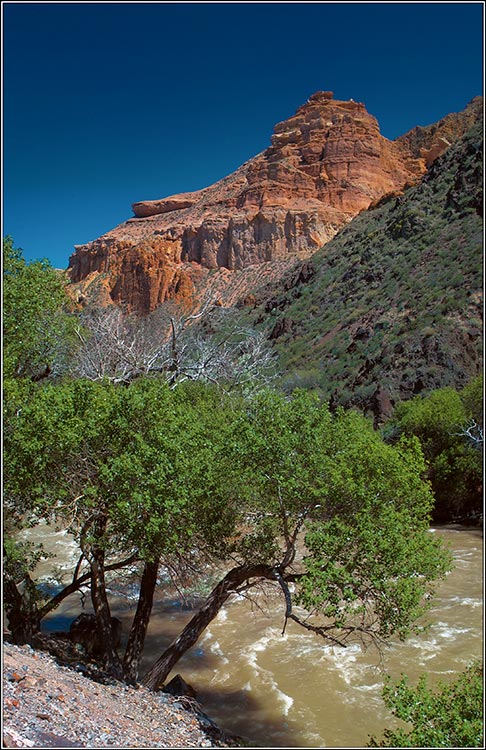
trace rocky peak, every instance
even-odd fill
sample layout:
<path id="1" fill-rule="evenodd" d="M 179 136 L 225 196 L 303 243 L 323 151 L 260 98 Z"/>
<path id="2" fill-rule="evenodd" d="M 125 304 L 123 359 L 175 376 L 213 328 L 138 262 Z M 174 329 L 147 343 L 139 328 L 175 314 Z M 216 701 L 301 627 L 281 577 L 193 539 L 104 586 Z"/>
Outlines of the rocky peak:
<path id="1" fill-rule="evenodd" d="M 133 204 L 133 217 L 93 242 L 76 247 L 69 264 L 71 281 L 83 285 L 95 282 L 103 287 L 105 300 L 125 305 L 132 310 L 149 312 L 168 299 L 182 300 L 190 298 L 203 269 L 243 270 L 256 264 L 282 262 L 296 257 L 308 258 L 357 214 L 388 193 L 401 191 L 407 183 L 418 181 L 435 153 L 440 153 L 452 141 L 460 119 L 458 114 L 449 124 L 419 136 L 414 132 L 393 142 L 381 136 L 377 121 L 360 102 L 334 100 L 332 91 L 320 91 L 313 94 L 291 117 L 275 126 L 270 146 L 227 177 L 204 189 L 155 200 L 139 201 Z"/>
<path id="2" fill-rule="evenodd" d="M 462 112 L 448 114 L 437 123 L 427 126 L 417 126 L 405 134 L 397 138 L 395 142 L 399 145 L 403 145 L 409 151 L 413 157 L 423 159 L 428 168 L 445 150 L 459 139 L 471 128 L 473 124 L 481 119 L 483 111 L 483 99 L 480 95 L 473 98 Z"/>

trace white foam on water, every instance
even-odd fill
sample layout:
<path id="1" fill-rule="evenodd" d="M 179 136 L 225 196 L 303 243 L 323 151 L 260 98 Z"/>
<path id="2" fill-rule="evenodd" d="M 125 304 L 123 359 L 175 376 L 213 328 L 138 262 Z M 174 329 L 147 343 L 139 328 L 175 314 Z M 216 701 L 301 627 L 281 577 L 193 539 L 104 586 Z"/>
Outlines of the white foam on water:
<path id="1" fill-rule="evenodd" d="M 471 567 L 471 562 L 474 561 L 475 555 L 474 551 L 467 552 L 463 551 L 456 556 L 455 555 L 453 563 L 455 567 L 459 567 L 463 569 Z"/>
<path id="2" fill-rule="evenodd" d="M 228 617 L 228 612 L 226 608 L 222 608 L 219 612 L 216 619 L 217 619 L 219 623 L 222 623 L 227 621 Z"/>
<path id="3" fill-rule="evenodd" d="M 419 665 L 424 665 L 426 661 L 427 662 L 437 658 L 437 657 L 440 653 L 440 649 L 437 649 L 437 651 L 424 654 L 422 653 L 419 660 Z"/>
<path id="4" fill-rule="evenodd" d="M 139 590 L 136 590 L 133 594 L 128 591 L 123 591 L 107 587 L 106 592 L 112 596 L 130 601 L 137 601 L 139 597 Z"/>
<path id="5" fill-rule="evenodd" d="M 355 644 L 346 648 L 333 646 L 331 652 L 332 656 L 331 663 L 333 668 L 337 670 L 347 686 L 354 685 L 357 679 L 363 672 L 364 666 L 357 661 L 362 652 L 359 645 Z"/>
<path id="6" fill-rule="evenodd" d="M 438 648 L 438 644 L 436 638 L 432 638 L 425 639 L 411 638 L 406 643 L 410 646 L 423 650 L 434 650 Z"/>
<path id="7" fill-rule="evenodd" d="M 312 636 L 306 635 L 299 636 L 293 636 L 288 640 L 291 645 L 291 651 L 288 659 L 294 661 L 301 657 L 305 657 L 311 655 L 315 658 L 315 661 L 320 660 L 325 657 L 322 656 L 323 646 L 317 639 L 312 640 Z"/>
<path id="8" fill-rule="evenodd" d="M 56 529 L 47 523 L 44 519 L 40 519 L 36 526 L 23 529 L 17 535 L 19 539 L 29 542 L 42 543 L 47 553 L 54 554 L 52 558 L 41 558 L 38 568 L 37 580 L 43 582 L 52 579 L 52 569 L 59 570 L 64 573 L 73 571 L 79 558 L 80 552 L 78 545 L 70 533 L 65 529 Z M 42 568 L 48 568 L 47 572 L 42 572 Z"/>
<path id="9" fill-rule="evenodd" d="M 306 730 L 305 732 L 305 736 L 308 742 L 308 747 L 313 747 L 324 748 L 328 746 L 323 743 L 323 739 L 320 735 L 315 732 L 310 731 Z"/>
<path id="10" fill-rule="evenodd" d="M 275 628 L 266 628 L 264 635 L 259 639 L 251 644 L 249 647 L 250 651 L 253 652 L 253 656 L 250 658 L 256 658 L 256 653 L 265 651 L 270 644 L 274 643 L 278 635 L 279 640 L 280 638 L 280 632 Z"/>
<path id="11" fill-rule="evenodd" d="M 354 644 L 347 647 L 342 647 L 327 643 L 318 638 L 312 638 L 306 633 L 286 633 L 283 637 L 280 630 L 275 628 L 268 628 L 263 638 L 253 645 L 255 652 L 263 651 L 269 646 L 275 646 L 280 663 L 287 663 L 291 665 L 297 663 L 302 659 L 307 663 L 311 662 L 323 670 L 329 670 L 338 674 L 346 686 L 354 685 L 361 680 L 369 668 L 368 663 L 361 660 L 363 653 L 360 644 Z M 253 658 L 257 658 L 255 653 Z"/>
<path id="12" fill-rule="evenodd" d="M 210 683 L 215 683 L 218 685 L 227 681 L 233 676 L 232 674 L 228 672 L 223 672 L 222 674 L 219 670 L 214 673 L 214 675 L 211 680 Z M 227 659 L 226 662 L 228 661 Z"/>
<path id="13" fill-rule="evenodd" d="M 293 698 L 277 688 L 278 693 L 278 697 L 283 706 L 283 712 L 285 716 L 288 716 L 289 711 L 292 706 L 294 702 Z"/>
<path id="14" fill-rule="evenodd" d="M 408 646 L 419 651 L 418 659 L 418 663 L 421 664 L 434 658 L 440 653 L 441 648 L 436 638 L 430 638 L 426 640 L 420 640 L 412 637 L 407 643 Z"/>
<path id="15" fill-rule="evenodd" d="M 225 657 L 220 645 L 221 644 L 217 640 L 210 644 L 209 648 L 210 652 L 220 657 L 221 664 L 229 664 L 229 659 Z"/>
<path id="16" fill-rule="evenodd" d="M 211 626 L 208 626 L 203 632 L 199 638 L 199 643 L 201 644 L 209 640 L 212 640 L 214 636 L 212 631 Z"/>
<path id="17" fill-rule="evenodd" d="M 458 604 L 461 606 L 469 606 L 473 608 L 477 608 L 482 607 L 483 603 L 482 600 L 477 599 L 468 597 L 465 598 L 457 596 L 458 597 L 450 597 L 449 601 L 453 604 Z"/>
<path id="18" fill-rule="evenodd" d="M 438 636 L 442 638 L 448 639 L 452 636 L 458 635 L 470 632 L 471 628 L 464 628 L 451 626 L 449 623 L 439 621 L 432 625 L 431 629 L 437 632 Z"/>
<path id="19" fill-rule="evenodd" d="M 353 686 L 354 689 L 361 692 L 375 692 L 379 691 L 381 696 L 383 686 L 383 682 L 373 684 L 369 685 L 368 684 L 356 685 Z"/>
<path id="20" fill-rule="evenodd" d="M 258 664 L 258 655 L 266 650 L 269 645 L 275 641 L 275 635 L 276 629 L 272 628 L 268 628 L 265 635 L 249 647 L 245 654 L 242 655 L 247 664 L 252 668 L 255 678 L 264 685 L 266 690 L 270 690 L 281 705 L 283 715 L 287 716 L 294 702 L 293 698 L 282 691 L 279 687 L 271 672 Z M 248 691 L 252 690 L 251 680 L 245 687 Z"/>

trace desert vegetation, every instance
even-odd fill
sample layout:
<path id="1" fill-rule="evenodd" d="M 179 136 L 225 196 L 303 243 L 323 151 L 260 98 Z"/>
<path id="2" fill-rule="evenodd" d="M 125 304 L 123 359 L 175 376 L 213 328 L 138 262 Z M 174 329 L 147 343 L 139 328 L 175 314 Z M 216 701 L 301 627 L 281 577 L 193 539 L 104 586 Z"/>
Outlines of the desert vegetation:
<path id="1" fill-rule="evenodd" d="M 288 392 L 301 384 L 319 389 L 325 398 L 346 407 L 355 406 L 380 419 L 384 416 L 376 412 L 373 397 L 378 389 L 385 390 L 393 403 L 445 386 L 460 388 L 481 373 L 482 359 L 482 130 L 479 122 L 464 138 L 444 153 L 433 165 L 421 183 L 406 190 L 403 195 L 386 197 L 373 208 L 361 213 L 310 259 L 314 271 L 307 281 L 290 286 L 285 278 L 281 285 L 260 291 L 259 304 L 246 315 L 259 327 L 270 331 L 281 365 L 281 387 Z"/>
<path id="2" fill-rule="evenodd" d="M 405 675 L 396 684 L 388 679 L 382 693 L 386 704 L 397 718 L 401 720 L 404 728 L 395 730 L 387 729 L 379 742 L 375 737 L 370 740 L 367 747 L 473 747 L 481 745 L 483 733 L 483 670 L 481 665 L 474 662 L 451 684 L 440 683 L 434 690 L 427 684 L 427 676 L 423 675 L 416 686 L 411 686 Z"/>

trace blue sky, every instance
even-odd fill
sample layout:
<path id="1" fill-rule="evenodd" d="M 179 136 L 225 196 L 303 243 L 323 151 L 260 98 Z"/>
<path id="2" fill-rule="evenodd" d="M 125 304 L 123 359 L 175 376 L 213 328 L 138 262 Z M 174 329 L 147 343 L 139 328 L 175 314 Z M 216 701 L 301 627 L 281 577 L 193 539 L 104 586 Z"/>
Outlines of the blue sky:
<path id="1" fill-rule="evenodd" d="M 483 93 L 483 2 L 385 3 L 347 2 L 199 3 L 6 3 L 2 4 L 4 36 L 3 52 L 3 235 L 10 234 L 29 260 L 47 257 L 55 267 L 66 268 L 75 245 L 89 242 L 132 216 L 131 203 L 202 188 L 222 178 L 268 146 L 274 125 L 290 116 L 317 90 L 333 90 L 335 98 L 362 101 L 379 122 L 382 134 L 392 139 L 415 126 L 434 123 L 450 112 L 462 110 L 473 97 Z"/>

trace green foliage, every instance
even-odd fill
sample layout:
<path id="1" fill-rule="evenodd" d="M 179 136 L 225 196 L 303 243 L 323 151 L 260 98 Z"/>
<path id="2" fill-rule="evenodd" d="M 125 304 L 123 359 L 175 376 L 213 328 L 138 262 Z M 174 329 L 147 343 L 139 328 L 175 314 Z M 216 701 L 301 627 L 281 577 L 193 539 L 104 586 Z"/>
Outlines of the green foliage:
<path id="1" fill-rule="evenodd" d="M 476 421 L 477 424 L 482 424 L 483 414 L 483 396 L 484 390 L 483 377 L 481 376 L 474 379 L 463 388 L 460 394 L 464 409 L 468 417 Z"/>
<path id="2" fill-rule="evenodd" d="M 382 741 L 371 738 L 368 747 L 483 747 L 483 672 L 481 664 L 474 664 L 469 667 L 453 682 L 449 684 L 439 683 L 434 691 L 429 687 L 425 676 L 421 677 L 416 687 L 411 687 L 405 675 L 395 684 L 389 678 L 382 693 L 387 706 L 397 718 L 412 725 L 412 728 L 394 730 L 386 729 Z"/>
<path id="3" fill-rule="evenodd" d="M 291 400 L 273 392 L 262 394 L 251 403 L 250 420 L 245 419 L 240 431 L 243 455 L 239 475 L 242 483 L 239 496 L 244 501 L 253 526 L 237 548 L 238 552 L 275 564 L 282 558 L 281 540 L 289 542 L 299 528 L 305 529 L 304 573 L 297 581 L 296 601 L 318 617 L 325 617 L 325 629 L 385 638 L 393 634 L 404 638 L 427 608 L 435 580 L 450 569 L 451 560 L 439 541 L 427 532 L 433 500 L 429 485 L 422 480 L 425 466 L 419 444 L 415 438 L 404 439 L 396 446 L 385 445 L 368 420 L 356 413 L 339 410 L 334 417 L 316 395 L 296 390 Z"/>
<path id="4" fill-rule="evenodd" d="M 24 376 L 38 379 L 51 372 L 55 374 L 61 371 L 73 343 L 73 322 L 67 313 L 69 302 L 61 279 L 57 271 L 45 260 L 28 263 L 23 259 L 21 250 L 14 247 L 12 238 L 8 236 L 3 240 L 3 368 L 4 378 Z"/>
<path id="5" fill-rule="evenodd" d="M 385 445 L 368 420 L 356 413 L 339 411 L 333 416 L 317 395 L 297 390 L 291 398 L 268 390 L 246 400 L 197 383 L 180 385 L 174 391 L 158 379 L 141 378 L 127 387 L 81 380 L 52 383 L 31 390 L 20 408 L 9 410 L 5 434 L 4 477 L 6 514 L 12 518 L 46 519 L 60 524 L 74 534 L 82 550 L 94 545 L 103 548 L 107 557 L 137 551 L 140 558 L 150 562 L 161 557 L 231 560 L 237 563 L 269 564 L 283 571 L 294 557 L 298 535 L 305 535 L 304 563 L 297 582 L 297 601 L 325 620 L 325 628 L 370 637 L 405 636 L 426 606 L 433 582 L 449 568 L 449 558 L 427 531 L 432 499 L 429 486 L 421 479 L 425 464 L 416 438 L 404 439 L 397 446 Z M 101 516 L 107 523 L 96 524 Z"/>
<path id="6" fill-rule="evenodd" d="M 261 559 L 275 563 L 281 553 L 278 540 L 286 535 L 285 522 L 291 528 L 300 514 L 306 515 L 306 510 L 319 502 L 325 486 L 325 464 L 328 459 L 327 445 L 330 438 L 331 415 L 325 405 L 320 405 L 317 396 L 303 391 L 295 391 L 291 400 L 275 392 L 267 391 L 260 394 L 249 403 L 247 413 L 242 417 L 238 431 L 238 485 L 239 495 L 251 515 L 255 538 L 249 546 L 245 540 L 244 545 L 253 556 L 257 550 L 266 552 Z M 256 544 L 256 538 L 271 540 L 271 544 Z"/>
<path id="7" fill-rule="evenodd" d="M 335 422 L 336 436 L 326 474 L 326 514 L 308 525 L 306 546 L 310 553 L 305 559 L 307 573 L 303 580 L 298 599 L 307 609 L 320 608 L 326 617 L 333 618 L 343 627 L 364 628 L 371 607 L 378 619 L 377 634 L 385 639 L 394 633 L 403 639 L 415 627 L 414 622 L 426 611 L 432 591 L 432 581 L 441 576 L 450 568 L 451 560 L 427 529 L 433 500 L 428 486 L 420 479 L 425 466 L 417 441 L 402 441 L 390 451 L 364 419 L 355 413 L 340 412 Z"/>
<path id="8" fill-rule="evenodd" d="M 398 405 L 395 411 L 395 418 L 399 423 L 402 431 L 408 434 L 415 434 L 420 438 L 427 455 L 431 455 L 439 452 L 449 444 L 452 433 L 460 427 L 466 420 L 466 413 L 459 393 L 454 388 L 443 388 L 434 391 L 427 396 L 419 396 Z"/>
<path id="9" fill-rule="evenodd" d="M 226 415 L 219 403 L 219 395 L 210 389 L 201 392 L 189 387 L 171 391 L 167 385 L 157 380 L 141 379 L 127 388 L 117 388 L 106 383 L 79 380 L 47 385 L 34 391 L 20 409 L 10 414 L 5 443 L 5 479 L 6 503 L 13 517 L 21 507 L 22 513 L 63 523 L 81 543 L 93 542 L 94 518 L 102 512 L 109 520 L 103 539 L 96 539 L 110 552 L 138 548 L 142 558 L 148 559 L 175 552 L 181 553 L 199 540 L 202 546 L 215 549 L 223 544 L 224 534 L 232 529 L 232 509 L 223 491 L 220 473 L 224 470 Z M 216 466 L 213 456 L 220 456 Z"/>
<path id="10" fill-rule="evenodd" d="M 481 425 L 482 405 L 482 377 L 474 380 L 460 392 L 452 388 L 439 389 L 426 396 L 418 396 L 397 406 L 387 429 L 395 434 L 414 435 L 419 438 L 426 458 L 429 463 L 429 475 L 436 500 L 435 518 L 455 516 L 457 518 L 472 516 L 481 511 L 482 455 L 479 443 L 475 446 L 467 438 L 465 431 L 473 422 L 477 425 Z"/>
<path id="11" fill-rule="evenodd" d="M 3 543 L 4 569 L 5 574 L 11 575 L 14 580 L 20 580 L 33 570 L 40 559 L 46 559 L 48 555 L 43 548 L 42 543 L 36 544 L 29 542 L 22 542 L 15 538 L 4 533 Z"/>

